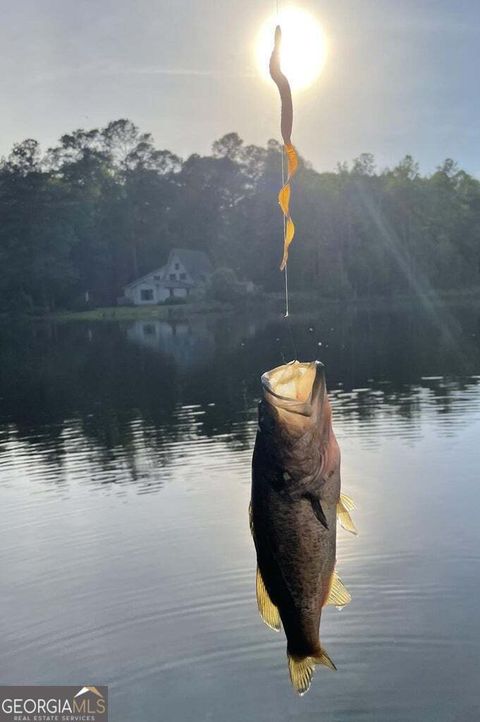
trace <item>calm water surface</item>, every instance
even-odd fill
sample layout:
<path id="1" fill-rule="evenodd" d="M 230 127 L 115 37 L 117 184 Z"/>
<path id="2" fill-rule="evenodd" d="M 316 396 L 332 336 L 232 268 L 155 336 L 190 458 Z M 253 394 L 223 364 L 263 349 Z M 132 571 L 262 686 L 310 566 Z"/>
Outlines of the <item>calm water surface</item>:
<path id="1" fill-rule="evenodd" d="M 190 322 L 137 322 L 126 324 L 17 325 L 0 327 L 0 568 L 2 577 L 0 683 L 110 684 L 111 722 L 231 720 L 414 721 L 460 722 L 480 719 L 480 477 L 480 309 L 432 307 L 413 311 L 330 309 L 291 320 L 251 318 L 200 318 Z M 288 680 L 284 637 L 266 628 L 258 617 L 254 592 L 255 559 L 247 521 L 252 443 L 255 435 L 260 373 L 296 355 L 303 361 L 317 357 L 325 362 L 334 412 L 334 425 L 343 453 L 343 489 L 357 501 L 358 538 L 339 530 L 338 565 L 354 601 L 341 612 L 329 607 L 322 617 L 322 638 L 339 671 L 319 670 L 308 696 L 294 696 Z"/>

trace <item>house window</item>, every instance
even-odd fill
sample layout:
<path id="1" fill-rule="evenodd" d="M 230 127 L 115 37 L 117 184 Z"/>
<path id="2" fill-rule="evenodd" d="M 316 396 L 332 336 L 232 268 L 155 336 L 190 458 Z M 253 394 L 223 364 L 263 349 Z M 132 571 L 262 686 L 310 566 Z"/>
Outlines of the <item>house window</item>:
<path id="1" fill-rule="evenodd" d="M 155 275 L 154 278 L 155 281 L 160 281 L 161 279 L 160 275 Z"/>
<path id="2" fill-rule="evenodd" d="M 141 289 L 140 295 L 142 301 L 152 301 L 153 299 L 153 289 Z"/>
<path id="3" fill-rule="evenodd" d="M 144 324 L 143 327 L 143 332 L 145 336 L 148 336 L 155 335 L 155 326 L 152 324 Z"/>
<path id="4" fill-rule="evenodd" d="M 180 273 L 180 278 L 181 280 L 185 280 L 186 278 L 186 273 Z"/>
<path id="5" fill-rule="evenodd" d="M 173 273 L 169 274 L 170 281 L 171 280 L 176 280 L 177 277 L 175 273 Z"/>
<path id="6" fill-rule="evenodd" d="M 180 264 L 179 263 L 175 263 L 175 266 L 174 266 L 177 271 L 180 267 Z"/>

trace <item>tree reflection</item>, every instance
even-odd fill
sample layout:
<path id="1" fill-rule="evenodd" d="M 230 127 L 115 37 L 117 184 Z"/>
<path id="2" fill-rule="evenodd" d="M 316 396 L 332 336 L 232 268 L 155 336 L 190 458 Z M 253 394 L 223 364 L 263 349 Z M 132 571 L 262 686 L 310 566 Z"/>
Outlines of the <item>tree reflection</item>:
<path id="1" fill-rule="evenodd" d="M 478 383 L 479 352 L 479 310 L 439 307 L 434 316 L 409 309 L 346 309 L 331 305 L 314 313 L 298 313 L 294 320 L 265 315 L 255 319 L 232 315 L 219 318 L 203 317 L 174 324 L 161 321 L 84 324 L 27 323 L 0 327 L 0 455 L 13 440 L 33 449 L 50 469 L 56 466 L 60 480 L 66 454 L 70 453 L 73 435 L 85 450 L 85 464 L 100 471 L 99 482 L 142 481 L 158 489 L 163 471 L 178 459 L 178 443 L 194 445 L 197 438 L 221 438 L 232 451 L 249 448 L 255 431 L 256 405 L 260 392 L 259 378 L 263 371 L 296 356 L 302 360 L 318 357 L 325 363 L 337 424 L 376 431 L 383 414 L 392 414 L 412 432 L 421 433 L 421 418 L 424 411 L 446 416 L 454 411 L 460 395 Z M 187 415 L 181 410 L 193 408 Z"/>

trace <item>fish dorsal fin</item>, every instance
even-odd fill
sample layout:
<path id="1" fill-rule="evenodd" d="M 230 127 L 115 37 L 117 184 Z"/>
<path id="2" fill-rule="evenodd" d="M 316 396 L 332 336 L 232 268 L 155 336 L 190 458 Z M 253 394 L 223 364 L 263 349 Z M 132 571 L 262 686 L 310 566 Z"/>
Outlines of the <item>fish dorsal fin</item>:
<path id="1" fill-rule="evenodd" d="M 288 664 L 291 683 L 299 695 L 304 695 L 310 688 L 312 678 L 316 665 L 322 665 L 336 671 L 336 667 L 326 651 L 327 650 L 321 649 L 319 654 L 313 657 L 311 656 L 300 658 L 288 654 Z"/>
<path id="2" fill-rule="evenodd" d="M 342 607 L 351 602 L 351 596 L 335 570 L 334 570 L 332 574 L 328 596 L 324 606 L 329 605 L 333 605 L 337 607 Z"/>
<path id="3" fill-rule="evenodd" d="M 265 624 L 274 630 L 279 631 L 281 627 L 281 621 L 278 609 L 272 602 L 265 586 L 260 570 L 257 565 L 256 580 L 256 590 L 257 604 L 260 615 Z"/>
<path id="4" fill-rule="evenodd" d="M 356 535 L 358 532 L 352 519 L 349 512 L 355 508 L 355 505 L 352 499 L 348 496 L 344 494 L 340 494 L 340 498 L 337 504 L 337 517 L 340 524 L 344 529 Z"/>

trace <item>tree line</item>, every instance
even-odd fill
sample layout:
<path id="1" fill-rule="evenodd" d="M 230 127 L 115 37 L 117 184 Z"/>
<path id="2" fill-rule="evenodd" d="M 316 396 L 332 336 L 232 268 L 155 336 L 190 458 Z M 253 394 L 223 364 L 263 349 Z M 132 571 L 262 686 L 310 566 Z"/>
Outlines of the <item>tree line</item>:
<path id="1" fill-rule="evenodd" d="M 79 307 L 88 302 L 98 305 L 115 303 L 126 283 L 164 263 L 172 246 L 206 250 L 217 267 L 232 268 L 238 278 L 252 280 L 267 291 L 281 290 L 283 278 L 278 269 L 282 251 L 282 221 L 277 199 L 281 175 L 281 145 L 272 139 L 263 147 L 246 144 L 233 132 L 214 142 L 210 156 L 191 155 L 186 161 L 169 151 L 157 149 L 150 134 L 141 132 L 130 120 L 114 120 L 103 129 L 77 130 L 62 137 L 57 145 L 42 153 L 38 141 L 29 139 L 15 145 L 0 166 L 0 310 L 47 310 Z M 290 288 L 333 297 L 367 297 L 464 289 L 480 285 L 480 182 L 447 158 L 431 175 L 420 175 L 418 164 L 408 155 L 393 168 L 377 170 L 373 156 L 365 152 L 349 164 L 339 164 L 335 172 L 318 172 L 303 158 L 294 181 L 291 207 L 297 230 L 289 261 Z"/>

